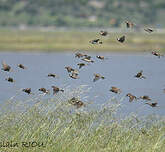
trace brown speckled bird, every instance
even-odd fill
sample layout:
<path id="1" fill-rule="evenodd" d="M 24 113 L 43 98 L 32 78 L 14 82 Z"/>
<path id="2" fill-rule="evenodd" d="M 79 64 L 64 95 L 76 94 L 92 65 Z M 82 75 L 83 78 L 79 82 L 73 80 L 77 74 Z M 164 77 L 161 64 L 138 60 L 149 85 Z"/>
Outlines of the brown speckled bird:
<path id="1" fill-rule="evenodd" d="M 143 70 L 141 70 L 141 71 L 137 73 L 134 77 L 142 79 L 142 78 L 146 79 L 145 75 L 144 77 L 143 74 Z"/>
<path id="2" fill-rule="evenodd" d="M 59 91 L 64 92 L 64 90 L 59 88 L 55 86 L 52 86 L 53 90 L 53 95 L 57 94 Z"/>
<path id="3" fill-rule="evenodd" d="M 28 94 L 31 94 L 31 88 L 25 88 L 27 89 L 23 89 L 22 91 Z"/>
<path id="4" fill-rule="evenodd" d="M 79 66 L 79 70 L 80 69 L 85 66 L 87 65 L 84 63 L 78 63 L 77 65 Z"/>
<path id="5" fill-rule="evenodd" d="M 107 36 L 108 34 L 108 32 L 106 31 L 101 30 L 99 33 L 101 36 Z"/>
<path id="6" fill-rule="evenodd" d="M 13 79 L 14 78 L 9 77 L 4 80 L 7 80 L 8 82 L 12 82 L 12 83 L 16 81 Z"/>
<path id="7" fill-rule="evenodd" d="M 75 57 L 79 58 L 84 57 L 84 54 L 77 52 L 76 54 L 75 52 Z"/>
<path id="8" fill-rule="evenodd" d="M 149 33 L 155 32 L 154 31 L 154 30 L 150 28 L 145 28 L 144 30 Z"/>
<path id="9" fill-rule="evenodd" d="M 150 101 L 151 99 L 149 96 L 145 95 L 143 96 L 138 97 L 143 100 L 147 100 Z"/>
<path id="10" fill-rule="evenodd" d="M 67 70 L 68 74 L 69 73 L 75 70 L 69 66 L 68 66 L 64 68 Z"/>
<path id="11" fill-rule="evenodd" d="M 121 90 L 119 88 L 112 86 L 110 90 L 108 91 L 110 91 L 117 94 L 117 93 L 121 93 Z"/>
<path id="12" fill-rule="evenodd" d="M 17 65 L 17 66 L 22 69 L 27 69 L 24 65 L 20 64 Z"/>
<path id="13" fill-rule="evenodd" d="M 154 103 L 144 103 L 150 105 L 152 107 L 156 107 L 158 103 L 156 102 L 152 102 Z"/>
<path id="14" fill-rule="evenodd" d="M 134 23 L 127 21 L 125 21 L 127 29 L 128 28 L 133 28 L 134 24 Z"/>
<path id="15" fill-rule="evenodd" d="M 121 43 L 123 43 L 125 40 L 125 36 L 121 36 L 123 37 L 117 38 L 117 40 Z"/>
<path id="16" fill-rule="evenodd" d="M 79 78 L 78 75 L 79 74 L 77 70 L 73 70 L 75 71 L 71 72 L 71 74 L 69 74 L 70 77 L 74 79 L 78 79 Z"/>
<path id="17" fill-rule="evenodd" d="M 49 94 L 50 92 L 50 91 L 44 88 L 41 88 L 38 90 L 44 93 Z"/>
<path id="18" fill-rule="evenodd" d="M 133 95 L 130 93 L 129 93 L 125 96 L 129 97 L 129 102 L 132 102 L 133 100 L 137 100 L 137 97 Z"/>
<path id="19" fill-rule="evenodd" d="M 94 74 L 94 77 L 93 82 L 95 82 L 100 79 L 105 79 L 105 77 L 100 75 L 101 74 Z"/>
<path id="20" fill-rule="evenodd" d="M 75 97 L 74 97 L 69 100 L 68 101 L 69 103 L 77 107 L 78 108 L 83 107 L 81 106 L 85 106 L 85 104 L 77 98 Z"/>
<path id="21" fill-rule="evenodd" d="M 2 62 L 2 66 L 3 66 L 2 70 L 7 71 L 9 72 L 11 69 L 11 67 L 7 64 L 4 62 Z"/>

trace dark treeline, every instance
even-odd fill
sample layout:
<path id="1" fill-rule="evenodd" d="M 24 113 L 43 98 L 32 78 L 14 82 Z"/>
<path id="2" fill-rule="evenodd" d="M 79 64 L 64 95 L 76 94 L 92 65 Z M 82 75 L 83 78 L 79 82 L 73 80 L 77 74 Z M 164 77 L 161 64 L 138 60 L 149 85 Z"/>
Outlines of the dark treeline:
<path id="1" fill-rule="evenodd" d="M 136 23 L 137 24 L 148 24 L 164 26 L 165 24 L 165 0 L 0 0 L 0 26 L 13 26 L 22 25 L 39 26 L 37 25 L 44 26 L 55 26 L 59 27 L 60 26 L 77 27 L 81 26 L 86 27 L 97 27 L 101 26 L 106 27 L 119 27 L 124 20 L 128 20 Z"/>

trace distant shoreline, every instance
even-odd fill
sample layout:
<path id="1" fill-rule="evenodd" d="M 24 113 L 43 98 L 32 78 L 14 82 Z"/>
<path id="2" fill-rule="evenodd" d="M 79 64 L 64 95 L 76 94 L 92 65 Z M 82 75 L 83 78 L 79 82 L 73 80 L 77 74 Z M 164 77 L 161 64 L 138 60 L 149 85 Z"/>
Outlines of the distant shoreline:
<path id="1" fill-rule="evenodd" d="M 131 32 L 127 30 L 120 32 L 112 32 L 109 28 L 109 35 L 105 37 L 99 35 L 99 30 L 95 31 L 88 31 L 67 30 L 63 30 L 41 31 L 40 29 L 34 30 L 30 30 L 4 29 L 0 29 L 0 51 L 4 52 L 5 51 L 12 51 L 27 52 L 36 51 L 47 52 L 70 51 L 79 51 L 77 50 L 86 51 L 90 51 L 95 52 L 99 51 L 108 52 L 149 52 L 154 50 L 162 52 L 165 51 L 165 34 L 163 31 L 162 33 L 158 30 L 150 34 L 145 32 L 143 33 L 139 32 Z M 89 43 L 89 40 L 100 38 L 103 42 L 102 46 L 98 44 L 94 45 Z M 121 36 L 126 35 L 126 41 L 123 43 L 118 43 L 117 38 Z"/>

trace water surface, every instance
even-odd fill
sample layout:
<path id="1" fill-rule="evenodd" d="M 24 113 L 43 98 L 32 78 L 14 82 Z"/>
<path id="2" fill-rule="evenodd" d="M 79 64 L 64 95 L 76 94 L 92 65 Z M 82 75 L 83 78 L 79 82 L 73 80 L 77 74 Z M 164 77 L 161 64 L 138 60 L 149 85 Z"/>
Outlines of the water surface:
<path id="1" fill-rule="evenodd" d="M 9 72 L 0 71 L 0 102 L 2 103 L 16 95 L 15 98 L 23 100 L 29 98 L 29 96 L 19 90 L 23 88 L 27 88 L 30 87 L 35 94 L 39 94 L 38 89 L 44 87 L 51 90 L 52 85 L 58 86 L 61 88 L 75 88 L 81 85 L 89 85 L 90 91 L 85 95 L 89 96 L 83 99 L 86 101 L 91 100 L 95 105 L 100 105 L 107 101 L 111 98 L 114 97 L 119 100 L 124 99 L 121 101 L 122 105 L 122 109 L 121 111 L 126 113 L 137 112 L 142 115 L 149 114 L 156 114 L 165 115 L 165 100 L 164 102 L 165 94 L 163 90 L 165 87 L 165 58 L 158 58 L 148 53 L 144 54 L 135 54 L 101 53 L 96 53 L 90 54 L 95 62 L 87 66 L 80 69 L 80 79 L 74 80 L 69 77 L 67 71 L 63 68 L 66 66 L 70 66 L 74 68 L 78 69 L 77 63 L 82 62 L 80 59 L 75 58 L 73 53 L 9 53 L 0 53 L 0 61 L 4 61 L 11 66 L 13 70 Z M 124 96 L 128 93 L 138 96 L 147 95 L 153 99 L 153 102 L 157 101 L 160 106 L 153 108 L 148 105 L 144 104 L 146 102 L 140 101 L 130 103 L 127 97 Z M 99 80 L 94 83 L 93 80 L 93 73 L 99 73 L 104 76 L 105 76 L 105 80 Z M 111 86 L 119 87 L 122 91 L 121 95 L 116 95 L 108 90 L 112 87 Z M 144 76 L 148 79 L 137 79 L 133 76 L 141 70 L 145 71 L 144 72 Z M 13 84 L 6 81 L 5 82 L 5 78 L 9 76 L 13 77 L 17 81 Z M 57 74 L 60 78 L 47 78 L 48 73 L 53 73 Z M 24 70 L 17 68 L 17 64 L 21 64 L 20 63 L 26 66 L 28 69 Z M 96 58 L 96 55 L 104 55 L 107 59 L 103 61 Z"/>

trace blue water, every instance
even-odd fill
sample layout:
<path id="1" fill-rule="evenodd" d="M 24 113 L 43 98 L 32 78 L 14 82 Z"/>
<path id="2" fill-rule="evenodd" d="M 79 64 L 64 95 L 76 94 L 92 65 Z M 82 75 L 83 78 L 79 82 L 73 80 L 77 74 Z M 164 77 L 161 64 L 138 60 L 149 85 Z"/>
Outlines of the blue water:
<path id="1" fill-rule="evenodd" d="M 38 88 L 44 87 L 52 91 L 51 86 L 53 85 L 57 86 L 61 88 L 75 88 L 81 85 L 87 85 L 90 89 L 88 93 L 81 97 L 84 101 L 93 101 L 93 104 L 101 105 L 108 100 L 113 97 L 117 98 L 119 100 L 124 99 L 121 101 L 122 107 L 122 111 L 127 113 L 136 112 L 142 115 L 149 114 L 154 114 L 165 115 L 165 93 L 162 91 L 165 87 L 165 58 L 158 58 L 154 56 L 149 53 L 143 54 L 138 54 L 98 53 L 89 54 L 95 62 L 79 70 L 80 74 L 79 75 L 80 79 L 73 80 L 69 77 L 67 71 L 63 68 L 66 66 L 70 66 L 76 69 L 78 69 L 77 63 L 82 62 L 80 59 L 74 57 L 74 53 L 13 53 L 7 52 L 9 53 L 0 53 L 0 62 L 4 61 L 12 67 L 12 71 L 8 72 L 0 71 L 0 103 L 4 102 L 16 95 L 16 99 L 24 100 L 30 97 L 19 89 L 31 87 L 34 94 L 39 94 Z M 124 96 L 129 92 L 138 97 L 144 95 L 150 96 L 153 100 L 153 102 L 158 101 L 158 107 L 153 108 L 148 105 L 144 104 L 144 101 L 135 101 L 131 103 L 129 102 L 127 97 Z M 99 80 L 94 83 L 93 80 L 93 73 L 98 73 L 106 77 L 104 80 Z M 122 93 L 120 95 L 116 95 L 108 90 L 112 87 L 110 86 L 115 86 L 121 89 Z M 148 79 L 137 79 L 133 76 L 141 70 L 145 71 L 144 72 L 144 76 Z M 5 78 L 9 76 L 13 77 L 17 81 L 14 83 L 12 83 L 5 81 Z M 51 78 L 47 77 L 48 73 L 53 73 L 57 74 L 60 78 Z M 28 68 L 25 70 L 19 69 L 16 65 L 20 63 L 24 65 Z M 103 61 L 96 58 L 96 55 L 104 55 L 107 59 Z M 46 96 L 51 99 L 52 95 L 51 95 Z"/>

